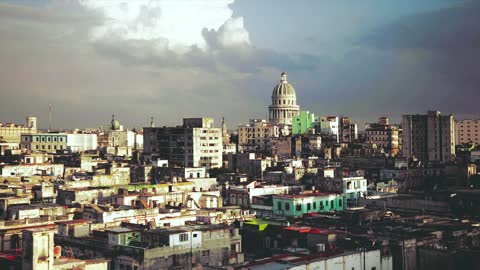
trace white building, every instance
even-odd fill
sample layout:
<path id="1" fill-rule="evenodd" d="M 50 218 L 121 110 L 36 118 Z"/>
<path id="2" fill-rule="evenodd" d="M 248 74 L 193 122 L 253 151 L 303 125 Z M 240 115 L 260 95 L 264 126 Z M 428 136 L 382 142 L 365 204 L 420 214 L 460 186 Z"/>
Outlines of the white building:
<path id="1" fill-rule="evenodd" d="M 74 133 L 70 134 L 67 134 L 67 147 L 71 149 L 73 153 L 74 152 L 82 152 L 88 150 L 94 150 L 98 148 L 97 134 L 93 133 L 88 134 L 86 133 Z"/>
<path id="2" fill-rule="evenodd" d="M 222 167 L 222 129 L 214 127 L 212 118 L 185 118 L 184 123 L 182 127 L 148 127 L 144 128 L 144 153 L 153 160 L 159 158 L 164 160 L 168 160 L 170 164 L 180 165 L 186 167 L 195 167 L 218 168 Z"/>
<path id="3" fill-rule="evenodd" d="M 342 270 L 393 270 L 393 261 L 391 255 L 384 254 L 383 255 L 379 249 L 369 250 L 365 250 L 351 251 L 347 251 L 330 256 L 326 256 L 321 252 L 315 256 L 310 255 L 310 256 L 296 254 L 280 255 L 273 256 L 273 258 L 253 261 L 251 265 L 247 264 L 240 269 L 258 270 L 262 269 L 291 270 L 300 270 L 312 269 L 325 270 L 329 269 Z M 318 247 L 320 251 L 323 246 L 321 243 Z"/>
<path id="4" fill-rule="evenodd" d="M 22 177 L 20 176 L 30 177 L 34 175 L 40 175 L 45 174 L 51 176 L 59 176 L 63 177 L 64 171 L 64 164 L 54 164 L 44 163 L 42 164 L 33 164 L 11 165 L 0 165 L 0 175 L 3 177 L 13 176 Z"/>
<path id="5" fill-rule="evenodd" d="M 334 116 L 323 116 L 316 119 L 317 130 L 318 129 L 319 129 L 321 134 L 328 135 L 330 135 L 336 138 L 336 139 L 338 143 L 339 137 L 339 121 L 338 117 Z"/>
<path id="6" fill-rule="evenodd" d="M 230 186 L 229 191 L 229 205 L 236 205 L 244 207 L 248 207 L 252 204 L 254 196 L 288 194 L 292 193 L 293 187 L 291 186 L 269 185 L 260 185 L 255 181 L 251 182 L 251 183 L 244 186 Z"/>
<path id="7" fill-rule="evenodd" d="M 275 125 L 269 123 L 265 120 L 259 119 L 251 119 L 249 125 L 240 125 L 238 128 L 238 132 L 239 150 L 248 152 L 249 151 L 267 151 L 267 149 L 270 144 L 270 138 L 274 137 L 278 137 L 280 134 L 279 127 Z"/>
<path id="8" fill-rule="evenodd" d="M 268 107 L 269 111 L 269 122 L 275 125 L 292 125 L 292 118 L 300 113 L 300 109 L 296 101 L 296 93 L 294 87 L 288 83 L 287 78 L 287 74 L 282 71 L 280 83 L 274 87 L 272 94 L 272 104 Z"/>

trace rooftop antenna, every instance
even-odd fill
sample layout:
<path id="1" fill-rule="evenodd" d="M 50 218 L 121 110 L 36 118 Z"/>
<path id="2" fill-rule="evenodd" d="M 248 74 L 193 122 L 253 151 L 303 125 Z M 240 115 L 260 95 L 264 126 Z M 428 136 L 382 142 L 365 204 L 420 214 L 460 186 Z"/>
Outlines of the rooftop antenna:
<path id="1" fill-rule="evenodd" d="M 49 131 L 53 130 L 52 129 L 52 104 L 49 104 Z"/>

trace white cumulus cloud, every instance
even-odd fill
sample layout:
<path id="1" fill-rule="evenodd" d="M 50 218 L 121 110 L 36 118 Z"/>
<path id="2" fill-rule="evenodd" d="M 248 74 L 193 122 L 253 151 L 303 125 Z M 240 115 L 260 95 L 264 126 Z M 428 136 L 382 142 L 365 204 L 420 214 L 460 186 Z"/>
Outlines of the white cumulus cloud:
<path id="1" fill-rule="evenodd" d="M 106 40 L 127 41 L 149 41 L 154 48 L 166 49 L 178 53 L 190 52 L 192 47 L 197 47 L 203 50 L 207 50 L 213 46 L 206 40 L 205 31 L 212 34 L 209 38 L 215 40 L 216 46 L 228 47 L 238 45 L 250 44 L 249 35 L 244 26 L 242 17 L 232 17 L 233 12 L 229 6 L 235 0 L 161 0 L 157 1 L 147 0 L 122 1 L 106 0 L 80 0 L 81 4 L 86 8 L 100 14 L 104 19 L 102 24 L 92 29 L 90 34 L 92 41 L 101 42 Z"/>

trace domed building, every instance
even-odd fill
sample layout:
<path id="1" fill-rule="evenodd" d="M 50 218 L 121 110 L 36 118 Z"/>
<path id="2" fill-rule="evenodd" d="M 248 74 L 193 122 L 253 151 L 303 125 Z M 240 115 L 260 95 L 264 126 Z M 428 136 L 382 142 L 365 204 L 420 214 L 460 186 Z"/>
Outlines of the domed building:
<path id="1" fill-rule="evenodd" d="M 274 87 L 272 94 L 272 103 L 269 107 L 269 122 L 275 125 L 292 125 L 292 118 L 299 114 L 300 109 L 296 102 L 296 95 L 294 87 L 287 81 L 287 74 L 282 71 L 280 83 Z"/>

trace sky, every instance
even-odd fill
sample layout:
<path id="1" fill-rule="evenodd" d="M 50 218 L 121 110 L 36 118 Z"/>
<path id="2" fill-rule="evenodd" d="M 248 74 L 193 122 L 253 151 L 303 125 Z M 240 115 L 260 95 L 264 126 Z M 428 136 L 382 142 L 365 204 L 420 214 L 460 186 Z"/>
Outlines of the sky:
<path id="1" fill-rule="evenodd" d="M 361 130 L 365 123 L 375 122 L 378 117 L 386 116 L 398 124 L 402 114 L 425 113 L 429 110 L 438 110 L 446 114 L 454 114 L 457 119 L 480 118 L 480 2 L 471 0 L 410 0 L 394 1 L 372 0 L 297 0 L 137 0 L 133 1 L 97 0 L 0 0 L 0 122 L 24 123 L 27 115 L 37 116 L 40 128 L 48 128 L 49 108 L 51 103 L 54 128 L 83 128 L 109 125 L 112 113 L 127 128 L 140 128 L 149 125 L 152 115 L 156 126 L 180 125 L 184 117 L 214 117 L 218 127 L 223 116 L 229 128 L 246 123 L 252 118 L 266 118 L 273 88 L 279 81 L 281 71 L 287 72 L 289 82 L 295 87 L 300 108 L 319 115 L 345 115 L 357 122 Z"/>

